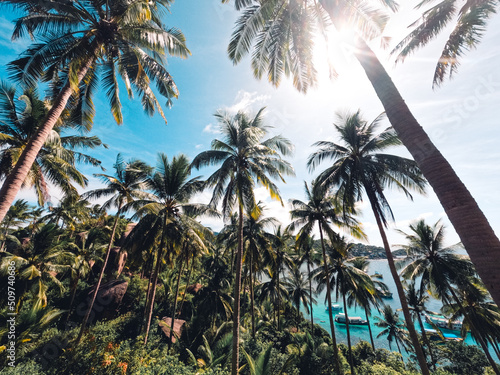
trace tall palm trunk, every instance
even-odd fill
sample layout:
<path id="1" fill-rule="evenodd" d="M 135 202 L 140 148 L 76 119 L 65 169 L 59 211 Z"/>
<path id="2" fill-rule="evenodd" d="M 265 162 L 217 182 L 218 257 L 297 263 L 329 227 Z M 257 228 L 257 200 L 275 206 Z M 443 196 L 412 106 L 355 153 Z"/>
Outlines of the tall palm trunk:
<path id="1" fill-rule="evenodd" d="M 69 319 L 71 315 L 75 297 L 78 285 L 80 278 L 80 274 L 78 274 L 76 280 L 73 284 L 71 290 L 71 297 L 68 309 L 68 313 L 66 317 L 64 325 L 67 326 L 68 324 Z"/>
<path id="2" fill-rule="evenodd" d="M 364 307 L 366 319 L 368 323 L 369 334 L 372 347 L 372 348 L 375 352 L 375 347 L 374 340 L 373 336 L 370 322 L 369 317 L 369 311 L 368 307 Z"/>
<path id="3" fill-rule="evenodd" d="M 153 275 L 154 274 L 153 270 L 154 260 L 154 253 L 152 253 L 145 268 L 145 272 L 149 274 L 145 300 L 144 309 L 140 322 L 138 330 L 139 335 L 142 331 L 143 326 L 144 322 L 148 309 L 148 305 L 150 298 Z"/>
<path id="4" fill-rule="evenodd" d="M 95 289 L 93 293 L 91 301 L 89 305 L 86 313 L 82 322 L 80 331 L 78 336 L 74 345 L 76 347 L 79 343 L 83 335 L 84 331 L 86 325 L 96 299 L 101 283 L 107 264 L 113 243 L 117 225 L 120 216 L 123 203 L 120 201 L 114 222 L 110 239 L 106 253 L 105 259 L 101 270 L 99 276 Z"/>
<path id="5" fill-rule="evenodd" d="M 3 220 L 28 174 L 38 154 L 56 123 L 66 106 L 67 102 L 73 93 L 74 88 L 68 80 L 60 91 L 47 115 L 44 122 L 37 130 L 35 134 L 31 137 L 13 169 L 6 178 L 0 190 L 0 222 Z M 79 84 L 95 60 L 90 57 L 81 68 L 77 75 L 77 83 Z"/>
<path id="6" fill-rule="evenodd" d="M 161 269 L 162 260 L 164 247 L 165 247 L 165 240 L 166 218 L 164 218 L 162 234 L 160 235 L 162 236 L 157 256 L 155 268 L 152 279 L 151 284 L 150 297 L 148 302 L 147 300 L 147 316 L 145 336 L 144 341 L 144 345 L 146 345 L 148 338 L 154 305 L 155 296 L 158 277 Z"/>
<path id="7" fill-rule="evenodd" d="M 170 336 L 168 344 L 168 348 L 167 353 L 169 353 L 171 348 L 175 324 L 175 318 L 177 306 L 177 300 L 179 292 L 180 282 L 183 270 L 184 264 L 183 259 L 181 259 L 181 262 L 178 276 L 177 278 L 175 295 L 174 302 L 174 306 L 172 314 L 170 332 Z"/>
<path id="8" fill-rule="evenodd" d="M 249 269 L 250 277 L 250 288 L 251 310 L 251 318 L 252 338 L 255 339 L 256 332 L 255 325 L 255 317 L 254 296 L 254 287 L 255 275 L 253 269 L 253 256 L 251 250 L 250 252 L 250 271 Z"/>
<path id="9" fill-rule="evenodd" d="M 342 292 L 343 302 L 344 312 L 345 316 L 345 320 L 347 337 L 348 344 L 349 362 L 351 373 L 351 375 L 355 375 L 353 360 L 352 351 L 351 339 L 350 332 L 349 318 L 348 314 L 347 307 L 346 297 L 344 292 Z"/>
<path id="10" fill-rule="evenodd" d="M 312 291 L 312 281 L 310 268 L 310 264 L 311 263 L 307 262 L 308 275 L 309 281 L 309 285 L 310 301 L 310 305 L 311 323 L 311 335 L 313 335 L 314 330 L 313 311 Z"/>
<path id="11" fill-rule="evenodd" d="M 342 374 L 340 365 L 340 361 L 338 353 L 338 349 L 336 340 L 334 324 L 333 317 L 331 297 L 331 288 L 329 274 L 328 264 L 324 242 L 323 232 L 320 224 L 319 226 L 320 238 L 321 242 L 323 259 L 326 281 L 326 289 L 328 308 L 332 340 L 333 347 L 334 361 L 335 366 L 336 374 Z"/>
<path id="12" fill-rule="evenodd" d="M 277 316 L 277 327 L 278 333 L 280 330 L 280 320 L 281 302 L 280 283 L 280 265 L 278 265 L 277 274 L 277 284 L 276 288 L 277 292 L 277 310 L 276 308 Z"/>
<path id="13" fill-rule="evenodd" d="M 434 357 L 430 342 L 425 330 L 420 314 L 417 310 L 416 313 L 419 324 L 424 342 L 428 349 L 430 357 L 431 357 L 432 365 L 435 372 L 436 369 L 436 364 L 437 362 Z"/>
<path id="14" fill-rule="evenodd" d="M 412 343 L 423 375 L 430 375 L 425 356 L 419 342 L 417 334 L 411 318 L 409 308 L 406 300 L 406 296 L 400 279 L 395 266 L 394 260 L 385 232 L 384 227 L 375 203 L 375 198 L 368 188 L 366 189 L 367 193 L 382 239 L 391 274 L 396 286 L 398 295 L 401 305 L 407 328 L 409 332 Z"/>
<path id="15" fill-rule="evenodd" d="M 234 292 L 233 324 L 232 360 L 232 364 L 231 371 L 232 375 L 237 375 L 239 372 L 239 337 L 240 315 L 240 297 L 241 281 L 243 246 L 243 207 L 240 199 L 239 208 L 238 239 L 238 247 L 236 255 L 236 270 Z"/>
<path id="16" fill-rule="evenodd" d="M 432 142 L 409 109 L 386 71 L 371 49 L 362 39 L 358 38 L 356 42 L 357 51 L 354 56 L 358 59 L 383 105 L 388 118 L 403 143 L 419 166 L 423 174 L 433 189 L 454 228 L 476 268 L 479 275 L 486 286 L 496 304 L 500 306 L 500 271 L 498 263 L 490 260 L 500 258 L 500 241 L 494 232 L 487 219 L 466 187 L 462 182 L 448 162 Z"/>
<path id="17" fill-rule="evenodd" d="M 183 304 L 184 304 L 187 292 L 187 288 L 190 284 L 191 275 L 194 267 L 194 255 L 193 253 L 193 257 L 190 268 L 189 265 L 189 257 L 187 260 L 186 267 L 189 267 L 189 269 L 186 282 L 186 287 L 183 294 L 183 297 L 180 304 L 178 313 L 180 316 L 182 312 Z"/>

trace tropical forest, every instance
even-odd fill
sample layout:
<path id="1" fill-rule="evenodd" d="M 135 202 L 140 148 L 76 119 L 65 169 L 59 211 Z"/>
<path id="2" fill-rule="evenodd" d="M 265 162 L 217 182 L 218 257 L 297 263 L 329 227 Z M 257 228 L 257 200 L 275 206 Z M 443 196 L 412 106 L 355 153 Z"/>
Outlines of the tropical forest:
<path id="1" fill-rule="evenodd" d="M 0 27 L 0 373 L 7 375 L 107 375 L 310 375 L 500 375 L 500 301 L 499 134 L 495 127 L 499 117 L 500 1 L 479 0 L 362 1 L 312 0 L 89 0 L 1 0 Z"/>

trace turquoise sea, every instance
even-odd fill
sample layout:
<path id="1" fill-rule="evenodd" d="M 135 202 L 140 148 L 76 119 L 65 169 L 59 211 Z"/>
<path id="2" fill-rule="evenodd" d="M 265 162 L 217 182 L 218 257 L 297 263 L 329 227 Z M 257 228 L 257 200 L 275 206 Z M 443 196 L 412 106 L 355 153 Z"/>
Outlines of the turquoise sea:
<path id="1" fill-rule="evenodd" d="M 369 265 L 368 274 L 372 275 L 377 272 L 384 276 L 382 280 L 393 294 L 393 299 L 383 299 L 384 303 L 390 305 L 395 311 L 401 307 L 397 294 L 395 285 L 393 280 L 386 260 L 371 260 Z M 321 294 L 316 296 L 317 303 L 313 307 L 313 314 L 314 322 L 330 332 L 329 318 L 326 309 L 327 305 L 325 301 L 326 291 L 323 291 Z M 386 348 L 397 352 L 397 347 L 395 343 L 392 344 L 392 350 L 389 346 L 386 336 L 376 337 L 383 329 L 376 326 L 374 316 L 381 316 L 375 308 L 370 317 L 370 323 L 376 348 Z M 370 339 L 368 326 L 350 326 L 351 340 L 353 346 L 360 341 L 365 341 L 370 342 Z M 347 343 L 346 325 L 335 323 L 335 331 L 338 342 Z M 358 316 L 366 320 L 364 309 L 360 308 L 348 308 L 348 316 Z M 428 310 L 435 312 L 439 312 L 442 303 L 432 298 L 427 306 Z M 465 341 L 467 344 L 476 345 L 475 340 L 471 338 L 469 334 Z M 343 307 L 342 300 L 336 301 L 333 294 L 332 299 L 332 304 L 338 304 Z M 459 331 L 455 331 L 443 329 L 443 333 L 451 333 L 459 335 Z M 311 318 L 302 307 L 303 317 Z M 400 310 L 398 313 L 401 319 L 404 320 L 403 314 Z M 424 323 L 427 329 L 433 327 Z M 418 322 L 416 326 L 418 333 L 419 331 Z M 403 356 L 407 357 L 407 353 L 403 352 Z M 333 311 L 334 316 L 339 312 Z"/>

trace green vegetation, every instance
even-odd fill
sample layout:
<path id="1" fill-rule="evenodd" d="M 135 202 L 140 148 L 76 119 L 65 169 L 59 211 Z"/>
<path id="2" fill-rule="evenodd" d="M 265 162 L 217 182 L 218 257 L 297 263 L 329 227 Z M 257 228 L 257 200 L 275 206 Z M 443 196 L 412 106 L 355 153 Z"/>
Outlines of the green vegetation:
<path id="1" fill-rule="evenodd" d="M 304 182 L 306 200 L 291 199 L 290 223 L 279 223 L 256 198 L 256 189 L 263 186 L 271 197 L 284 205 L 277 185 L 295 172 L 287 160 L 294 148 L 290 141 L 265 124 L 264 107 L 255 114 L 216 112 L 221 136 L 191 161 L 184 155 L 168 156 L 160 152 L 155 168 L 140 160 L 125 161 L 118 154 L 113 174 L 96 173 L 105 187 L 79 194 L 74 183 L 85 189 L 88 179 L 77 168 L 78 162 L 99 166 L 100 161 L 77 150 L 104 146 L 98 137 L 63 135 L 63 130 L 90 131 L 94 115 L 93 95 L 100 75 L 116 123 L 122 123 L 118 75 L 130 97 L 135 90 L 147 115 L 157 112 L 167 121 L 155 92 L 171 101 L 179 92 L 166 67 L 166 55 L 184 57 L 190 54 L 181 31 L 164 27 L 162 16 L 170 8 L 171 0 L 53 1 L 8 0 L 21 14 L 14 25 L 13 40 L 29 34 L 36 41 L 8 66 L 13 80 L 25 86 L 18 103 L 14 86 L 0 83 L 0 178 L 4 179 L 0 194 L 0 317 L 8 323 L 0 328 L 0 370 L 5 374 L 149 374 L 181 375 L 420 374 L 500 374 L 493 355 L 500 357 L 500 310 L 480 277 L 491 283 L 492 269 L 443 247 L 444 229 L 439 222 L 431 226 L 421 220 L 410 225 L 403 248 L 405 259 L 396 264 L 385 233 L 393 216 L 385 192 L 394 187 L 411 199 L 411 192 L 423 193 L 428 179 L 443 203 L 467 250 L 478 260 L 500 251 L 498 240 L 463 185 L 413 117 L 365 41 L 379 33 L 386 20 L 383 13 L 363 7 L 362 1 L 306 3 L 235 0 L 242 13 L 229 46 L 229 56 L 236 63 L 251 50 L 253 71 L 258 79 L 265 73 L 276 86 L 284 73 L 293 75 L 295 88 L 305 92 L 314 81 L 312 30 L 342 21 L 340 15 L 361 26 L 356 39 L 361 52 L 356 54 L 383 103 L 392 126 L 379 132 L 380 116 L 368 124 L 359 111 L 339 115 L 335 127 L 340 143 L 319 140 L 307 164 L 312 171 L 330 162 L 311 183 Z M 358 249 L 341 232 L 365 240 L 358 203 L 366 196 L 383 241 L 385 254 L 404 315 L 382 302 L 388 287 L 375 275 L 367 274 L 371 248 Z M 447 47 L 450 59 L 460 57 L 464 45 L 473 45 L 484 20 L 494 13 L 494 5 L 479 5 L 473 22 L 460 21 L 454 33 L 467 31 L 468 38 L 458 42 L 450 38 Z M 430 322 L 436 330 L 426 335 L 422 319 L 427 312 L 428 295 L 440 300 L 448 327 L 460 320 L 460 338 L 448 342 L 437 323 Z M 362 307 L 370 330 L 370 341 L 352 345 L 348 306 Z M 325 289 L 330 332 L 313 323 L 313 301 Z M 335 329 L 332 296 L 342 301 L 348 345 L 339 342 Z M 397 47 L 401 58 L 429 40 L 420 27 Z M 39 207 L 33 207 L 23 200 L 13 201 L 21 186 L 36 189 Z M 371 324 L 384 329 L 376 337 L 386 337 L 390 347 L 395 342 L 398 353 L 375 347 Z M 58 205 L 45 209 L 49 182 L 63 191 Z M 203 223 L 207 217 L 220 219 L 225 226 L 217 235 Z M 390 148 L 404 144 L 416 160 L 389 154 Z M 457 68 L 438 65 L 436 82 Z M 35 87 L 47 82 L 50 94 L 42 101 Z M 212 194 L 209 204 L 194 202 L 204 190 Z M 213 169 L 206 179 L 191 172 L 207 167 Z M 480 347 L 463 344 L 469 332 Z M 421 156 L 422 143 L 433 157 Z M 435 20 L 431 13 L 424 16 L 424 24 Z M 91 201 L 105 197 L 102 207 Z M 383 316 L 370 319 L 376 308 Z M 394 11 L 398 4 L 384 1 Z M 310 322 L 300 311 L 310 311 Z M 444 177 L 448 182 L 444 189 L 439 183 Z M 473 221 L 474 236 L 467 227 Z M 436 35 L 441 26 L 430 29 Z"/>

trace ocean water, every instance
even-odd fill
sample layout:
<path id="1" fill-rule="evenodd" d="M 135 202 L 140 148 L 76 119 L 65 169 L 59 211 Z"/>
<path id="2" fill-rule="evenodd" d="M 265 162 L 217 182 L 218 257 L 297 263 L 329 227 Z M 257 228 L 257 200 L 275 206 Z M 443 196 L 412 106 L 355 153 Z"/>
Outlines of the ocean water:
<path id="1" fill-rule="evenodd" d="M 401 305 L 397 295 L 395 283 L 391 276 L 387 260 L 370 260 L 368 274 L 372 275 L 377 272 L 384 276 L 382 280 L 393 294 L 393 299 L 383 299 L 384 304 L 390 305 L 399 315 L 404 322 L 403 312 L 397 310 L 401 308 Z M 330 329 L 328 311 L 326 311 L 327 303 L 325 302 L 326 294 L 325 290 L 319 295 L 315 296 L 317 302 L 313 307 L 313 318 L 315 323 L 319 325 L 330 333 Z M 384 329 L 374 325 L 377 320 L 373 317 L 382 315 L 376 309 L 372 309 L 369 320 L 376 348 L 382 348 L 397 351 L 397 347 L 394 341 L 391 348 L 386 336 L 376 337 Z M 361 341 L 365 341 L 370 342 L 370 339 L 368 326 L 354 326 L 350 325 L 351 343 L 354 345 Z M 347 344 L 347 340 L 346 325 L 335 323 L 335 330 L 337 341 Z M 364 309 L 358 307 L 356 308 L 348 308 L 348 313 L 349 317 L 358 316 L 365 320 L 366 318 Z M 427 309 L 434 312 L 439 312 L 442 305 L 439 300 L 431 299 L 427 305 Z M 337 302 L 333 293 L 332 298 L 332 304 L 339 304 L 343 309 L 343 304 L 341 296 Z M 477 345 L 474 339 L 470 338 L 470 333 L 465 340 L 466 344 Z M 443 333 L 451 333 L 459 335 L 459 331 L 455 331 L 443 329 Z M 306 318 L 310 320 L 310 317 L 302 306 L 301 310 Z M 431 329 L 431 326 L 424 322 L 425 328 Z M 408 354 L 402 348 L 404 357 L 407 358 Z M 341 311 L 333 311 L 334 317 Z M 420 332 L 420 328 L 416 322 L 417 332 Z"/>

